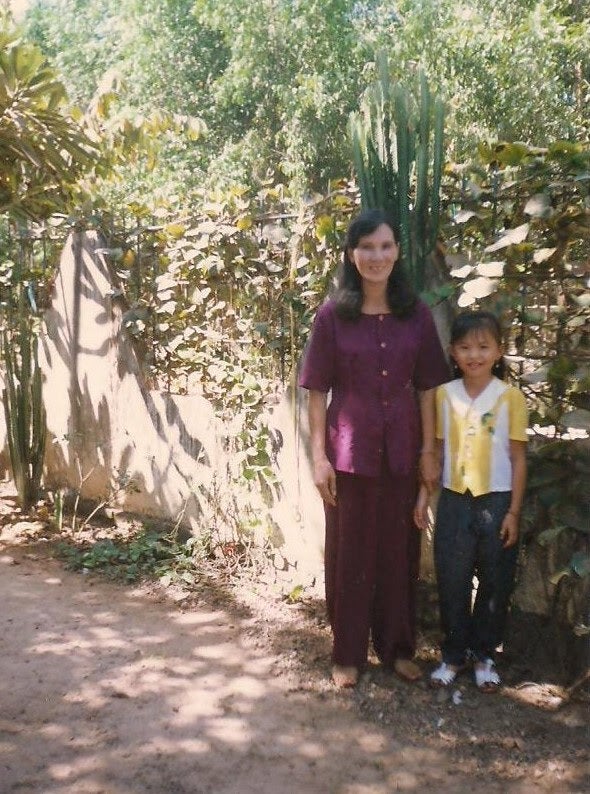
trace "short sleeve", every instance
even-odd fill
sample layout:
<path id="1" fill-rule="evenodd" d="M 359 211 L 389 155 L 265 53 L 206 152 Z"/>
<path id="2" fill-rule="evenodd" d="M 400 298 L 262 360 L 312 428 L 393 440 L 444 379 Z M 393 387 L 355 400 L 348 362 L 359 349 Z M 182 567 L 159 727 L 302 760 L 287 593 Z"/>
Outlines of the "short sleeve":
<path id="1" fill-rule="evenodd" d="M 308 343 L 304 352 L 303 361 L 298 380 L 299 386 L 310 390 L 327 392 L 331 389 L 333 381 L 335 350 L 335 332 L 333 314 L 329 304 L 323 304 L 319 309 L 315 318 Z"/>
<path id="2" fill-rule="evenodd" d="M 436 327 L 430 310 L 424 303 L 420 302 L 416 308 L 420 315 L 421 337 L 414 370 L 413 383 L 416 389 L 426 391 L 450 380 L 450 372 L 448 364 L 444 355 Z"/>
<path id="3" fill-rule="evenodd" d="M 512 387 L 508 395 L 509 405 L 509 434 L 510 440 L 519 441 L 527 441 L 528 414 L 525 397 L 519 389 Z"/>

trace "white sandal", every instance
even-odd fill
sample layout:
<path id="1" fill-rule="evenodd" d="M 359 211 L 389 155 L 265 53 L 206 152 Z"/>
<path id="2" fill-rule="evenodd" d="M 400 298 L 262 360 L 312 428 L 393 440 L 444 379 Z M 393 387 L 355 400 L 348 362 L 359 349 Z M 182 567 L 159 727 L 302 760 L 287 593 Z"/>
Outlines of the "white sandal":
<path id="1" fill-rule="evenodd" d="M 492 693 L 497 691 L 501 684 L 501 679 L 495 669 L 495 661 L 488 659 L 477 661 L 474 669 L 476 686 L 481 692 L 488 693 Z"/>
<path id="2" fill-rule="evenodd" d="M 439 667 L 432 672 L 430 676 L 430 680 L 431 686 L 438 687 L 448 687 L 454 682 L 461 668 L 454 668 L 448 665 L 444 662 L 442 662 Z"/>

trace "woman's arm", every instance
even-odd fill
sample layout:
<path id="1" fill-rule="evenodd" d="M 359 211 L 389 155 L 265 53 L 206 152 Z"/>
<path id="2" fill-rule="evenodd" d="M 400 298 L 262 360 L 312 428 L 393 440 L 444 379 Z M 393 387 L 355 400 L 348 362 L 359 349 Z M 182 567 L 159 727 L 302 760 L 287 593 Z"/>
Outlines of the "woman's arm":
<path id="1" fill-rule="evenodd" d="M 440 479 L 440 457 L 435 438 L 435 388 L 427 390 L 418 392 L 420 408 L 422 431 L 422 448 L 420 458 L 420 470 L 422 481 L 430 494 L 438 488 Z"/>
<path id="2" fill-rule="evenodd" d="M 501 535 L 504 547 L 509 547 L 517 543 L 519 519 L 525 494 L 527 466 L 526 459 L 526 442 L 510 440 L 510 456 L 512 467 L 512 491 L 510 507 L 505 516 L 501 528 Z"/>
<path id="3" fill-rule="evenodd" d="M 336 474 L 326 455 L 325 446 L 327 394 L 321 391 L 309 390 L 308 410 L 314 483 L 318 489 L 323 500 L 332 506 L 336 506 Z"/>
<path id="4" fill-rule="evenodd" d="M 428 512 L 429 496 L 426 487 L 422 484 L 420 487 L 413 515 L 416 526 L 421 530 L 425 530 L 428 526 Z"/>

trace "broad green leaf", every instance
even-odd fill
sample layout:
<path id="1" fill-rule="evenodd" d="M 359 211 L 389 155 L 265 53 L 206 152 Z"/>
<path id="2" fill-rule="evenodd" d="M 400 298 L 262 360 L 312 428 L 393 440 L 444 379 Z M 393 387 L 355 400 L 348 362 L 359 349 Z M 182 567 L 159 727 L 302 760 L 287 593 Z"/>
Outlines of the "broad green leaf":
<path id="1" fill-rule="evenodd" d="M 478 275 L 490 278 L 501 278 L 505 268 L 505 262 L 501 261 L 494 261 L 492 262 L 485 262 L 479 263 L 476 267 L 476 271 Z"/>
<path id="2" fill-rule="evenodd" d="M 556 252 L 557 248 L 542 248 L 535 251 L 533 255 L 533 261 L 538 264 L 547 260 Z"/>
<path id="3" fill-rule="evenodd" d="M 468 281 L 464 283 L 463 288 L 464 292 L 475 299 L 483 298 L 493 293 L 497 287 L 497 281 L 481 276 Z"/>
<path id="4" fill-rule="evenodd" d="M 526 239 L 529 231 L 529 224 L 527 223 L 511 229 L 505 233 L 494 243 L 484 248 L 485 252 L 493 252 L 507 247 L 513 245 L 521 243 Z"/>
<path id="5" fill-rule="evenodd" d="M 464 279 L 471 274 L 474 268 L 470 265 L 466 264 L 452 270 L 451 270 L 449 275 L 454 278 Z"/>
<path id="6" fill-rule="evenodd" d="M 185 224 L 174 223 L 170 223 L 165 226 L 165 232 L 172 237 L 178 239 L 184 236 L 186 229 Z"/>

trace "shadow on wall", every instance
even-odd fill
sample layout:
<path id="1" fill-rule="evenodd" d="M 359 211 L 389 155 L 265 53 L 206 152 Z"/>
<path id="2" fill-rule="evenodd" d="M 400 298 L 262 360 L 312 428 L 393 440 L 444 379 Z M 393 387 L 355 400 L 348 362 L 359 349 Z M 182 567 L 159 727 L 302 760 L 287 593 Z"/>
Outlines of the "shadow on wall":
<path id="1" fill-rule="evenodd" d="M 124 509 L 175 519 L 182 515 L 184 523 L 196 529 L 201 515 L 200 494 L 205 494 L 216 476 L 221 432 L 211 406 L 204 398 L 167 395 L 149 389 L 142 375 L 141 366 L 130 339 L 123 326 L 124 303 L 114 296 L 117 279 L 101 252 L 101 241 L 96 233 L 72 233 L 63 251 L 52 305 L 45 315 L 45 333 L 41 341 L 40 361 L 44 374 L 44 398 L 47 408 L 49 440 L 46 461 L 45 481 L 48 488 L 67 487 L 78 489 L 85 498 L 115 498 Z"/>
<path id="2" fill-rule="evenodd" d="M 45 486 L 50 489 L 72 488 L 85 499 L 109 500 L 126 510 L 177 520 L 196 534 L 217 514 L 224 515 L 232 498 L 232 486 L 223 450 L 227 448 L 227 429 L 216 416 L 210 403 L 202 397 L 164 394 L 148 387 L 134 344 L 123 324 L 127 303 L 118 296 L 118 278 L 101 252 L 104 245 L 96 233 L 73 233 L 63 249 L 52 307 L 45 313 L 45 331 L 40 343 L 40 362 L 44 375 L 44 392 L 49 434 L 46 456 Z M 271 505 L 262 505 L 268 512 L 269 532 L 285 572 L 298 579 L 316 578 L 321 571 L 323 550 L 323 509 L 310 477 L 309 460 L 304 440 L 306 411 L 301 411 L 301 396 L 290 391 L 267 419 L 276 439 L 276 466 L 280 485 Z"/>

